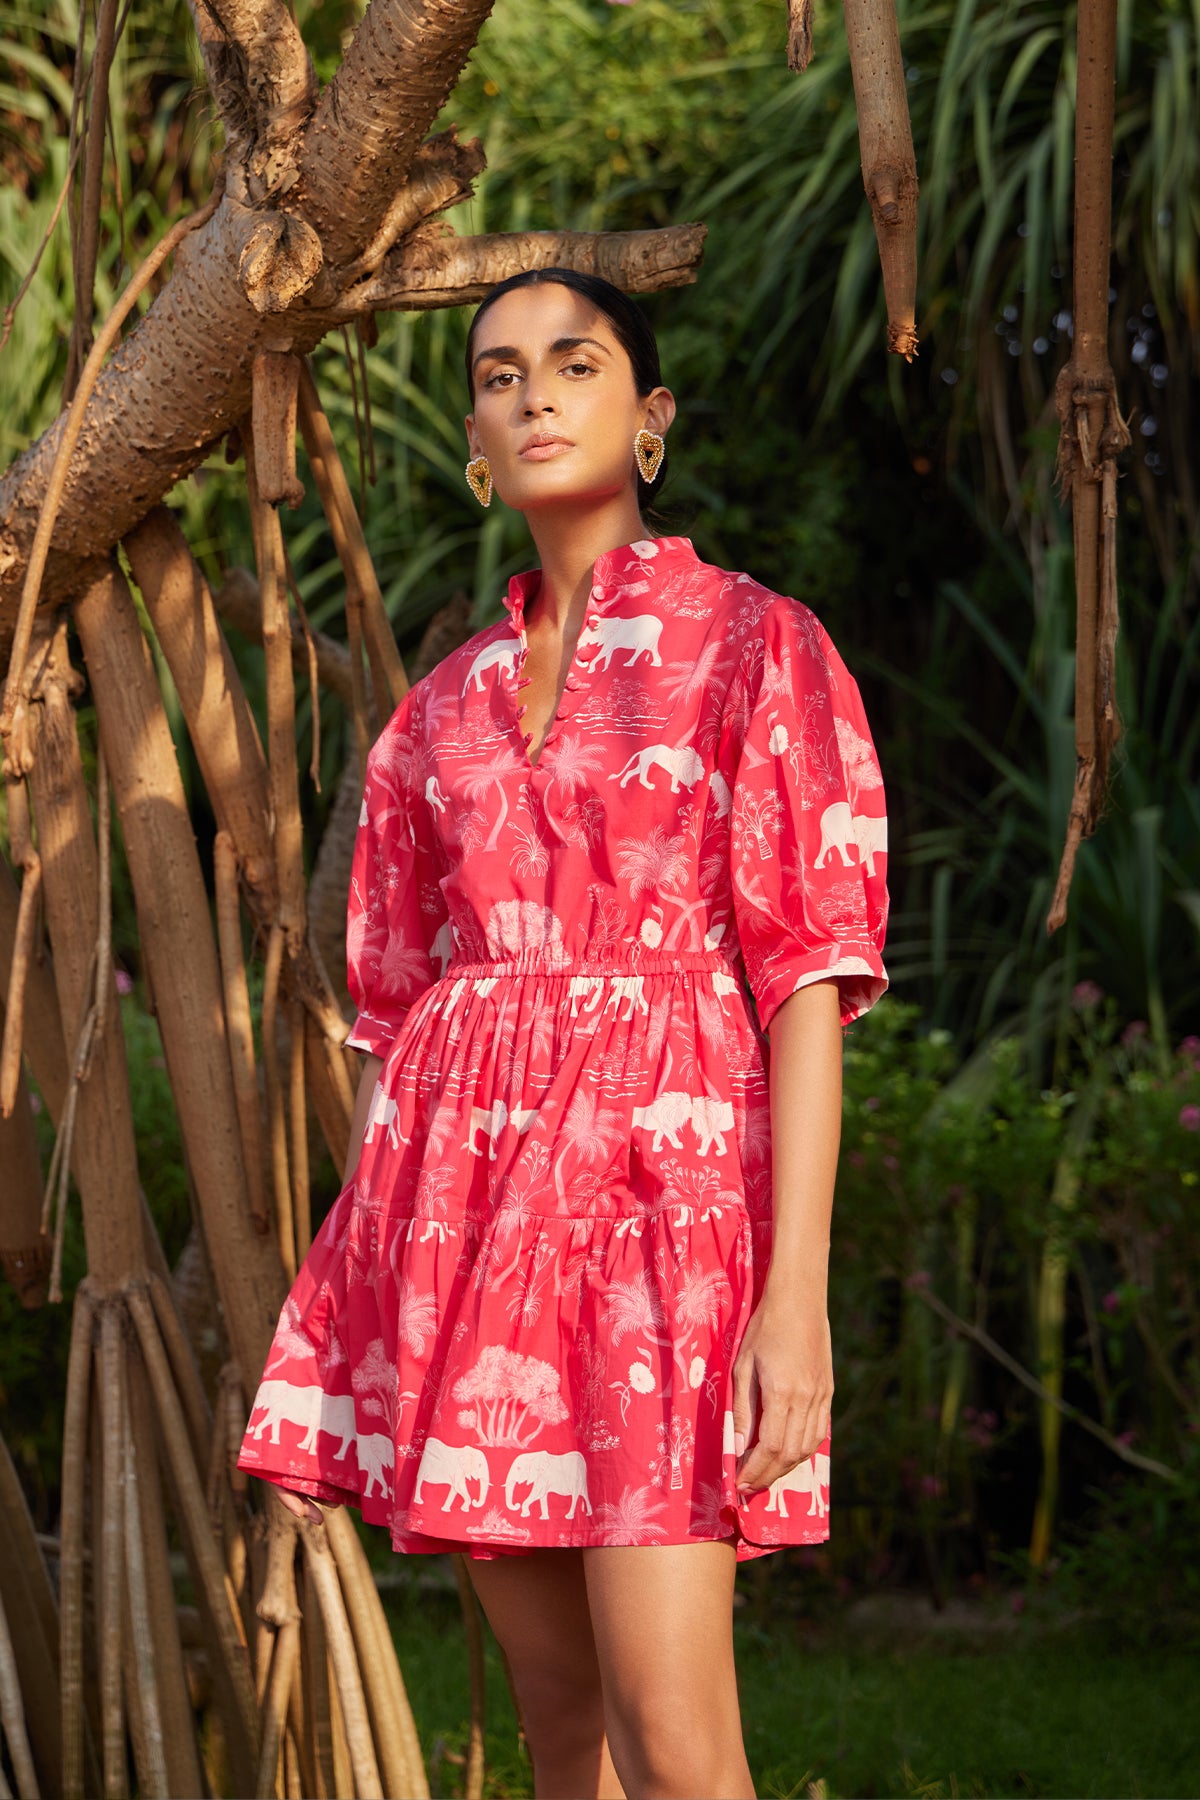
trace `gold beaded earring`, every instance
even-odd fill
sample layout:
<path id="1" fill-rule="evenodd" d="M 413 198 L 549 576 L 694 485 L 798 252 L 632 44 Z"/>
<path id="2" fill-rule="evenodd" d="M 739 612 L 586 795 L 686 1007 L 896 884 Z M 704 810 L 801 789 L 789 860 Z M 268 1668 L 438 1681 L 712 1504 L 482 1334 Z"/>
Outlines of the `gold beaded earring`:
<path id="1" fill-rule="evenodd" d="M 484 456 L 480 456 L 468 462 L 465 470 L 466 478 L 475 496 L 482 506 L 486 508 L 490 505 L 493 489 L 493 484 L 488 459 Z"/>
<path id="2" fill-rule="evenodd" d="M 635 455 L 642 478 L 647 484 L 653 481 L 662 462 L 665 452 L 664 437 L 646 428 L 637 433 L 634 443 Z"/>

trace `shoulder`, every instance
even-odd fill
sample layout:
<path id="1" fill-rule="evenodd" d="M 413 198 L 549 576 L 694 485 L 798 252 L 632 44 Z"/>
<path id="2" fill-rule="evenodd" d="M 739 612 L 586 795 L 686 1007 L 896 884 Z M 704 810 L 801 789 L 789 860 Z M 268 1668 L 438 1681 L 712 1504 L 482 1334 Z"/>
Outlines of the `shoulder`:
<path id="1" fill-rule="evenodd" d="M 777 672 L 790 682 L 801 685 L 817 680 L 835 685 L 850 677 L 827 629 L 815 610 L 799 597 L 776 591 L 746 572 L 725 570 L 704 564 L 706 575 L 712 578 L 722 610 L 725 641 L 737 651 L 739 674 L 755 683 L 765 672 L 778 679 Z"/>

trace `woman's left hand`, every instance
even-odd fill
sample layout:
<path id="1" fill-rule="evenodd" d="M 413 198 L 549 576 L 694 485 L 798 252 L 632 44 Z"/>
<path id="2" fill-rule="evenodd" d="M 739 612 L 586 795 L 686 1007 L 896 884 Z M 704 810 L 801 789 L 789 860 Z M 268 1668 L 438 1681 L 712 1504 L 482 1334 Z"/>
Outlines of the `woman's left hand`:
<path id="1" fill-rule="evenodd" d="M 737 1486 L 740 1493 L 761 1490 L 814 1454 L 829 1432 L 831 1403 L 834 1391 L 830 1329 L 825 1305 L 815 1301 L 810 1305 L 789 1296 L 785 1305 L 768 1291 L 764 1294 L 747 1325 L 733 1371 L 735 1449 L 738 1455 Z M 757 1434 L 750 1442 L 756 1412 L 760 1412 Z"/>

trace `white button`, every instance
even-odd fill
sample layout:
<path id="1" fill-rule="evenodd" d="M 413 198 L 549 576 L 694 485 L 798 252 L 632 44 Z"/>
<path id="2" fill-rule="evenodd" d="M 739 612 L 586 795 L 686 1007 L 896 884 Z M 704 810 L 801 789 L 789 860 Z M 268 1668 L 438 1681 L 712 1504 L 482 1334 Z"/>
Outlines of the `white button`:
<path id="1" fill-rule="evenodd" d="M 601 585 L 594 585 L 591 591 L 592 598 L 603 598 L 604 590 Z"/>

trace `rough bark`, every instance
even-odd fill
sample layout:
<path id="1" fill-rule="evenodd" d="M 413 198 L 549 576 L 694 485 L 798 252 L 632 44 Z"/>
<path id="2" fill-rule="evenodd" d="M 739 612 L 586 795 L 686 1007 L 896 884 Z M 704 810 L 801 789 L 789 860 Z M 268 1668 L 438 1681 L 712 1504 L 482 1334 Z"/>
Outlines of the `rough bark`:
<path id="1" fill-rule="evenodd" d="M 1115 660 L 1118 625 L 1116 565 L 1116 457 L 1131 444 L 1130 433 L 1119 409 L 1108 348 L 1111 208 L 1116 29 L 1116 0 L 1081 0 L 1078 15 L 1072 353 L 1057 379 L 1055 397 L 1060 429 L 1056 476 L 1071 498 L 1076 597 L 1075 717 L 1076 773 L 1060 867 L 1046 929 L 1051 933 L 1064 923 L 1077 849 L 1082 839 L 1093 834 L 1104 810 L 1111 752 L 1121 733 L 1115 690 Z"/>
<path id="2" fill-rule="evenodd" d="M 137 903 L 140 934 L 189 1162 L 234 1354 L 246 1370 L 261 1370 L 284 1295 L 278 1263 L 251 1227 L 232 1078 L 226 1047 L 219 967 L 208 903 L 170 733 L 150 658 L 124 577 L 113 569 L 76 604 L 75 616 L 93 688 Z M 181 942 L 189 946 L 186 961 L 178 954 Z"/>
<path id="3" fill-rule="evenodd" d="M 893 0 L 843 0 L 857 112 L 864 187 L 871 206 L 882 268 L 888 315 L 887 348 L 911 361 L 917 350 L 915 315 L 917 200 L 918 184 L 899 34 Z"/>
<path id="4" fill-rule="evenodd" d="M 77 683 L 68 663 L 64 623 L 57 628 L 35 695 L 37 749 L 31 783 L 43 870 L 47 925 L 53 951 L 59 1015 L 71 1055 L 93 993 L 93 959 L 99 924 L 97 854 L 70 696 Z M 117 1285 L 127 1274 L 145 1269 L 134 1137 L 123 1038 L 114 982 L 108 997 L 106 1026 L 93 1051 L 90 1073 L 80 1086 L 72 1160 L 82 1195 L 89 1272 L 99 1289 Z"/>

